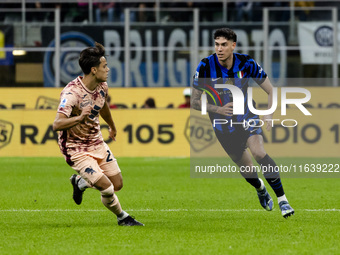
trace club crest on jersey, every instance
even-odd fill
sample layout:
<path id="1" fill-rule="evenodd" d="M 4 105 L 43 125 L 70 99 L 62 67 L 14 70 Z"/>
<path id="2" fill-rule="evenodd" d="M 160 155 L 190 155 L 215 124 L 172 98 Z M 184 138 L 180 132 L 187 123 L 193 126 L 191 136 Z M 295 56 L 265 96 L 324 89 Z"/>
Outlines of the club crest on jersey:
<path id="1" fill-rule="evenodd" d="M 244 73 L 243 71 L 242 71 L 238 71 L 237 73 L 237 77 L 241 79 L 242 77 L 243 79 Z"/>

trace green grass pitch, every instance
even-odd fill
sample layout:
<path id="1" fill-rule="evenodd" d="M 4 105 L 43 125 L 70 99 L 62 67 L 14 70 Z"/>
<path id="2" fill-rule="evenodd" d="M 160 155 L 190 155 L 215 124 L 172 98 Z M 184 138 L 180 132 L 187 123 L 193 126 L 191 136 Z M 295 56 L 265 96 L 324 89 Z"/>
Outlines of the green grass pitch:
<path id="1" fill-rule="evenodd" d="M 190 158 L 124 158 L 118 159 L 124 177 L 124 188 L 117 194 L 124 209 L 146 225 L 143 227 L 119 227 L 114 216 L 101 204 L 99 192 L 93 189 L 85 191 L 83 203 L 79 206 L 72 201 L 72 188 L 69 182 L 69 178 L 73 171 L 61 158 L 0 158 L 2 179 L 0 197 L 0 254 L 168 254 L 340 254 L 339 241 L 340 211 L 340 179 L 301 179 L 285 178 L 283 182 L 287 197 L 295 210 L 295 215 L 287 219 L 282 218 L 275 198 L 275 209 L 270 212 L 263 210 L 259 203 L 254 189 L 241 178 L 237 179 L 202 179 L 190 178 L 189 166 Z M 340 163 L 335 159 L 311 159 L 306 162 L 330 163 Z M 305 162 L 307 159 L 289 158 L 279 158 L 279 162 Z M 274 197 L 273 191 L 268 187 L 270 194 Z"/>

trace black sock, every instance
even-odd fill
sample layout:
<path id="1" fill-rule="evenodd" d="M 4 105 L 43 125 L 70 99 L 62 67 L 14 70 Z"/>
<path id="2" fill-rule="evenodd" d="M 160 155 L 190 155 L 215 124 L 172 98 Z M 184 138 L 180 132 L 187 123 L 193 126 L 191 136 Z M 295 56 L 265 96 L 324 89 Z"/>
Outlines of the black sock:
<path id="1" fill-rule="evenodd" d="M 258 163 L 261 167 L 263 171 L 263 174 L 265 178 L 275 193 L 277 197 L 283 196 L 285 194 L 283 188 L 281 181 L 279 172 L 276 164 L 273 160 L 267 153 L 265 157 L 258 161 L 257 160 Z"/>
<path id="2" fill-rule="evenodd" d="M 257 189 L 261 187 L 261 183 L 259 179 L 260 178 L 246 178 L 244 179 L 254 187 Z"/>
<path id="3" fill-rule="evenodd" d="M 243 171 L 243 173 L 241 170 L 241 175 L 244 177 L 247 182 L 257 189 L 261 187 L 261 183 L 258 177 L 257 172 L 247 172 Z"/>

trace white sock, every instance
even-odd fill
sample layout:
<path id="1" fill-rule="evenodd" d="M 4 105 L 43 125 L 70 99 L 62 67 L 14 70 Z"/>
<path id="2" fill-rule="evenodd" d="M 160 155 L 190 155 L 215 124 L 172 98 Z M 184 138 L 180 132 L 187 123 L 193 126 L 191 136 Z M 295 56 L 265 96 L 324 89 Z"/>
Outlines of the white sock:
<path id="1" fill-rule="evenodd" d="M 117 217 L 118 220 L 122 220 L 126 218 L 126 217 L 130 215 L 123 210 L 122 211 Z"/>
<path id="2" fill-rule="evenodd" d="M 285 195 L 282 196 L 278 197 L 278 203 L 279 203 L 283 201 L 289 202 L 288 201 Z"/>
<path id="3" fill-rule="evenodd" d="M 259 179 L 261 183 L 261 184 L 260 188 L 256 189 L 258 191 L 262 191 L 265 187 L 264 183 L 260 177 Z"/>
<path id="4" fill-rule="evenodd" d="M 87 188 L 90 188 L 91 186 L 90 184 L 86 182 L 83 178 L 80 177 L 82 176 L 77 175 L 77 179 L 76 181 L 79 188 L 79 189 L 83 191 L 84 190 Z"/>

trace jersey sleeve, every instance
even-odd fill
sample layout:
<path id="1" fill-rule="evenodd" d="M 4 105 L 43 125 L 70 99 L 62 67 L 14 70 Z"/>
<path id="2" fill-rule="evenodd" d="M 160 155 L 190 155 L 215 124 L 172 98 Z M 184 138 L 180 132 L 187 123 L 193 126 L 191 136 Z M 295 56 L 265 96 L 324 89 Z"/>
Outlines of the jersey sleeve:
<path id="1" fill-rule="evenodd" d="M 263 83 L 267 77 L 267 75 L 263 69 L 254 59 L 250 58 L 248 61 L 248 67 L 250 75 L 250 77 L 252 77 L 255 82 L 259 85 Z"/>
<path id="2" fill-rule="evenodd" d="M 206 64 L 203 59 L 199 64 L 196 70 L 195 74 L 193 78 L 193 88 L 200 89 L 198 88 L 203 88 L 204 86 L 206 75 L 206 70 L 205 72 L 206 66 Z"/>
<path id="3" fill-rule="evenodd" d="M 58 107 L 58 113 L 62 113 L 66 115 L 68 117 L 70 117 L 71 114 L 73 109 L 77 102 L 77 96 L 72 92 L 66 90 L 66 91 L 63 90 L 60 96 L 60 103 Z"/>

